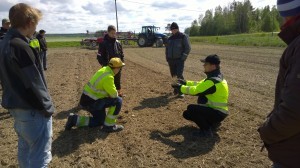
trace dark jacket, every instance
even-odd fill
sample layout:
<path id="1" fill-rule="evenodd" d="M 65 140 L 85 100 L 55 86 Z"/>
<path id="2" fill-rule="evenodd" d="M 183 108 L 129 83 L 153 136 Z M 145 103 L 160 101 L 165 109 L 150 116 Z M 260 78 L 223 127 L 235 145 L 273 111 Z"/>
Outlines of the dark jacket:
<path id="1" fill-rule="evenodd" d="M 39 34 L 35 37 L 39 40 L 40 48 L 42 51 L 47 51 L 47 45 L 46 40 L 44 36 L 40 34 Z"/>
<path id="2" fill-rule="evenodd" d="M 180 59 L 184 61 L 185 61 L 187 57 L 190 52 L 191 48 L 190 43 L 187 36 L 184 34 L 180 32 L 177 33 L 168 38 L 166 46 L 166 58 L 167 60 L 174 59 Z"/>
<path id="3" fill-rule="evenodd" d="M 0 40 L 2 40 L 3 39 L 5 34 L 7 33 L 8 29 L 6 29 L 2 27 L 0 29 Z"/>
<path id="4" fill-rule="evenodd" d="M 22 35 L 15 29 L 10 29 L 0 44 L 0 79 L 3 91 L 2 100 L 2 106 L 7 109 L 34 109 L 38 110 L 47 117 L 51 116 L 54 112 L 54 107 L 49 94 L 43 72 L 40 60 L 38 54 L 36 50 L 29 46 L 27 38 Z"/>
<path id="5" fill-rule="evenodd" d="M 263 125 L 259 129 L 260 137 L 264 142 L 267 149 L 269 157 L 272 161 L 281 164 L 283 167 L 300 168 L 300 30 L 300 19 L 293 24 L 284 29 L 279 33 L 279 37 L 289 45 L 285 50 L 280 60 L 280 67 L 276 84 L 274 108 Z"/>
<path id="6" fill-rule="evenodd" d="M 119 58 L 124 62 L 124 55 L 121 43 L 116 39 L 114 38 L 110 38 L 107 33 L 104 37 L 104 38 L 103 42 L 99 44 L 99 47 L 97 57 L 99 63 L 103 66 L 107 66 L 110 59 L 114 57 L 118 57 Z"/>

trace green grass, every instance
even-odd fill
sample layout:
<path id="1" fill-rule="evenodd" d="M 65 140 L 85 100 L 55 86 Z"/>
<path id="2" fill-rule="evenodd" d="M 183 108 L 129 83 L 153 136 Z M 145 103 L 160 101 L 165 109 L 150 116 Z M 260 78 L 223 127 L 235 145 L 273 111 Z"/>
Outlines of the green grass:
<path id="1" fill-rule="evenodd" d="M 86 38 L 85 36 L 79 35 L 46 35 L 46 39 L 48 47 L 48 48 L 52 48 L 69 47 L 77 47 L 81 46 L 80 43 L 82 39 Z"/>
<path id="2" fill-rule="evenodd" d="M 75 41 L 79 41 L 79 42 L 83 39 L 86 37 L 81 37 L 77 36 L 76 38 L 76 36 L 74 37 L 58 36 L 46 36 L 47 43 L 48 42 L 66 42 Z"/>
<path id="3" fill-rule="evenodd" d="M 277 33 L 274 33 L 272 37 L 272 33 L 254 33 L 252 34 L 239 34 L 235 35 L 219 36 L 204 36 L 190 37 L 191 44 L 196 43 L 209 43 L 218 44 L 229 45 L 246 46 L 250 46 L 279 47 L 285 47 L 286 45 L 277 35 Z"/>
<path id="4" fill-rule="evenodd" d="M 77 47 L 81 46 L 80 43 L 80 41 L 66 41 L 64 42 L 61 41 L 57 42 L 47 42 L 48 49 L 49 48 L 54 48 L 69 47 Z"/>
<path id="5" fill-rule="evenodd" d="M 218 44 L 227 45 L 248 46 L 253 46 L 274 47 L 284 47 L 287 45 L 277 36 L 277 32 L 272 35 L 272 33 L 255 33 L 251 34 L 239 34 L 235 35 L 219 36 L 204 36 L 190 37 L 190 40 L 192 44 L 203 43 Z M 86 37 L 82 36 L 78 36 L 74 35 L 75 36 L 54 35 L 56 36 L 48 36 L 46 37 L 47 43 L 49 48 L 68 47 L 79 47 L 80 45 L 80 41 Z M 136 45 L 136 42 L 132 41 L 129 41 L 130 46 Z"/>

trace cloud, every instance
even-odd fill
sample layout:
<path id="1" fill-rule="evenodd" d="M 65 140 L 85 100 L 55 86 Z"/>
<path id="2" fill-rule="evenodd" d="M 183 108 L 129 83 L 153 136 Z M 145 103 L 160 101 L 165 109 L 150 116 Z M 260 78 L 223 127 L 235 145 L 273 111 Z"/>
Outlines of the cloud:
<path id="1" fill-rule="evenodd" d="M 1 3 L 0 8 L 0 12 L 7 12 L 7 14 L 9 10 L 14 4 L 7 1 L 1 0 L 0 1 L 0 5 Z"/>
<path id="2" fill-rule="evenodd" d="M 58 13 L 71 14 L 75 14 L 80 12 L 80 11 L 75 9 L 68 5 L 60 5 L 56 7 L 55 7 L 52 12 Z"/>
<path id="3" fill-rule="evenodd" d="M 56 20 L 64 22 L 67 21 L 76 21 L 76 19 L 75 18 L 65 17 L 58 17 L 58 19 Z"/>
<path id="4" fill-rule="evenodd" d="M 82 6 L 83 9 L 91 13 L 91 14 L 98 15 L 112 15 L 110 14 L 115 13 L 115 5 L 114 1 L 110 0 L 108 1 L 106 1 L 100 4 L 100 3 L 89 2 L 88 4 Z M 122 5 L 123 4 L 119 4 L 121 3 L 117 4 L 117 10 L 118 12 L 122 12 L 127 11 Z"/>
<path id="5" fill-rule="evenodd" d="M 46 4 L 53 3 L 51 4 L 55 3 L 54 4 L 60 3 L 58 4 L 70 4 L 73 3 L 71 4 L 76 3 L 74 0 L 50 0 L 52 1 L 46 0 L 40 0 L 40 3 Z"/>
<path id="6" fill-rule="evenodd" d="M 107 29 L 108 24 L 112 24 L 116 26 L 115 5 L 115 0 L 82 0 L 84 1 L 76 0 L 0 0 L 0 19 L 8 17 L 8 11 L 14 4 L 22 2 L 30 5 L 41 10 L 43 14 L 43 18 L 38 25 L 38 29 L 45 29 L 49 33 L 75 33 L 84 32 L 88 30 L 91 32 L 102 29 Z M 198 18 L 200 14 L 204 14 L 207 9 L 212 9 L 221 4 L 221 8 L 234 0 L 198 0 L 180 1 L 158 0 L 153 1 L 123 0 L 117 0 L 118 18 L 118 22 L 119 30 L 124 31 L 134 31 L 139 32 L 142 26 L 149 25 L 154 25 L 161 28 L 165 27 L 168 23 L 177 22 L 182 30 L 186 27 L 190 26 L 192 21 Z M 259 0 L 253 0 L 254 6 L 258 4 L 258 2 L 266 4 L 266 3 L 273 4 L 277 3 L 273 0 L 265 0 L 262 2 Z"/>
<path id="7" fill-rule="evenodd" d="M 188 21 L 193 20 L 197 19 L 192 17 L 192 16 L 182 16 L 178 18 L 179 21 L 183 21 L 190 20 Z"/>
<path id="8" fill-rule="evenodd" d="M 93 3 L 89 3 L 86 5 L 82 6 L 83 9 L 91 13 L 92 14 L 99 14 L 101 10 L 102 11 L 103 11 L 103 7 Z"/>
<path id="9" fill-rule="evenodd" d="M 154 7 L 168 9 L 174 9 L 183 8 L 187 5 L 181 4 L 173 1 L 171 2 L 156 2 L 152 3 L 152 5 L 150 6 Z"/>

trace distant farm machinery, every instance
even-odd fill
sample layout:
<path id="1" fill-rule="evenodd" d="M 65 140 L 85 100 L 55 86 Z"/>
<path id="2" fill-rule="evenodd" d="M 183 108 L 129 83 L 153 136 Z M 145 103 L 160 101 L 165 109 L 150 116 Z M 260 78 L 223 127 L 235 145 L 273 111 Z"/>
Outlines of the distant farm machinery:
<path id="1" fill-rule="evenodd" d="M 160 29 L 159 27 L 151 26 L 142 26 L 142 31 L 136 37 L 136 34 L 130 31 L 128 32 L 117 32 L 117 38 L 122 44 L 126 45 L 133 44 L 133 43 L 129 41 L 137 42 L 138 47 L 151 47 L 155 44 L 156 47 L 162 47 L 166 42 L 168 37 L 164 34 L 163 34 L 156 32 Z M 98 47 L 100 43 L 104 40 L 104 37 L 106 33 L 105 31 L 101 31 L 100 35 L 98 32 L 95 36 L 97 37 L 93 37 L 82 39 L 81 43 L 80 41 L 81 46 L 83 46 L 94 49 Z"/>
<path id="2" fill-rule="evenodd" d="M 102 32 L 100 36 L 101 37 L 93 37 L 82 39 L 81 43 L 80 41 L 81 46 L 85 46 L 93 49 L 94 48 L 98 47 L 101 42 L 103 42 L 106 32 Z M 136 35 L 132 32 L 117 32 L 117 39 L 123 43 L 123 44 L 128 45 L 129 43 L 129 41 L 135 41 L 138 39 L 134 36 Z"/>
<path id="3" fill-rule="evenodd" d="M 158 33 L 159 27 L 151 26 L 142 26 L 142 30 L 141 33 L 139 33 L 137 42 L 138 46 L 143 47 L 152 47 L 155 43 L 156 47 L 162 47 L 166 42 L 168 37 L 164 34 Z"/>

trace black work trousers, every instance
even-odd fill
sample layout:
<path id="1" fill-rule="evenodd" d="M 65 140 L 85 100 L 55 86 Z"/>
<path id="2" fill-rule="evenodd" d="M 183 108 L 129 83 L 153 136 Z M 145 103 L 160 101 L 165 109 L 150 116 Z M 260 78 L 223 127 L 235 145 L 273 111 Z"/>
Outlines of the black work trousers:
<path id="1" fill-rule="evenodd" d="M 166 61 L 168 61 L 169 69 L 170 67 L 170 72 L 172 77 L 177 77 L 177 79 L 184 79 L 183 75 L 184 67 L 184 62 L 186 62 L 180 59 L 170 59 Z"/>
<path id="2" fill-rule="evenodd" d="M 188 105 L 187 110 L 183 112 L 183 117 L 188 120 L 195 122 L 201 130 L 207 130 L 214 127 L 216 125 L 220 124 L 220 122 L 224 120 L 227 116 L 228 115 L 212 108 L 199 105 L 200 104 L 190 104 L 192 105 Z"/>
<path id="3" fill-rule="evenodd" d="M 116 87 L 117 90 L 120 90 L 121 88 L 121 74 L 122 68 L 119 73 L 114 76 L 114 83 Z"/>

